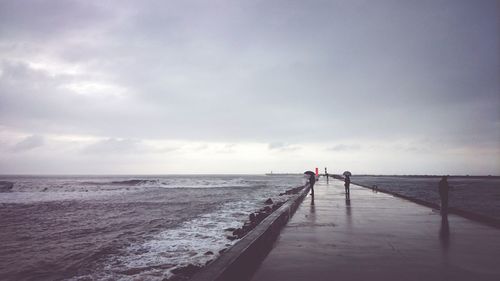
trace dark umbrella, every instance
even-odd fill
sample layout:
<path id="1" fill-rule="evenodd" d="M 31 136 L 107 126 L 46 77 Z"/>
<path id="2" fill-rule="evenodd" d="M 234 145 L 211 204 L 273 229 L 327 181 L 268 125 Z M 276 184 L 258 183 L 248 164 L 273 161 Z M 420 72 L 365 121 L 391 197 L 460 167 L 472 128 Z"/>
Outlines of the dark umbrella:
<path id="1" fill-rule="evenodd" d="M 348 177 L 352 176 L 352 173 L 348 171 L 344 171 L 343 174 L 344 176 L 348 176 Z"/>
<path id="2" fill-rule="evenodd" d="M 303 173 L 311 176 L 315 176 L 317 175 L 313 172 L 311 171 L 307 171 Z"/>

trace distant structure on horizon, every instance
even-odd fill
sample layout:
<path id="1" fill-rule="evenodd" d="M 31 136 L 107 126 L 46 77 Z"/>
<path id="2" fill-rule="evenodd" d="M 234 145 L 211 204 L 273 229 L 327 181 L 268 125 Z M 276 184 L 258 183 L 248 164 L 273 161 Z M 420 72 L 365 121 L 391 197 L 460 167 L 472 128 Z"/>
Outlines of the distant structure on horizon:
<path id="1" fill-rule="evenodd" d="M 273 171 L 272 171 L 269 173 L 264 174 L 267 176 L 276 176 L 291 175 L 301 175 L 301 173 L 273 173 Z"/>

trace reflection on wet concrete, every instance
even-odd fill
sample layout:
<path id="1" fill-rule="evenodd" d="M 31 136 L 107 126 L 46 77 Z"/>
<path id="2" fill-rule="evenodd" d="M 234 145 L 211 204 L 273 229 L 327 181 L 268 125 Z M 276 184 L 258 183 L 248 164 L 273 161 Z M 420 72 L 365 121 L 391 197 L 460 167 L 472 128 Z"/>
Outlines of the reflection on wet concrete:
<path id="1" fill-rule="evenodd" d="M 311 196 L 310 201 L 311 199 L 310 209 L 311 223 L 315 225 L 317 221 L 316 220 L 315 207 L 314 196 Z"/>
<path id="2" fill-rule="evenodd" d="M 447 215 L 443 215 L 441 218 L 441 225 L 439 233 L 439 237 L 441 244 L 442 249 L 446 252 L 449 248 L 450 238 L 450 232 L 449 227 L 448 216 Z"/>
<path id="3" fill-rule="evenodd" d="M 280 235 L 280 239 L 253 277 L 251 281 L 268 281 L 281 280 L 294 281 L 313 280 L 317 281 L 342 280 L 360 281 L 371 280 L 439 281 L 446 280 L 460 281 L 479 280 L 500 281 L 500 268 L 498 264 L 498 253 L 500 253 L 500 234 L 498 230 L 454 215 L 442 217 L 428 208 L 382 193 L 374 193 L 370 190 L 355 186 L 351 187 L 352 200 L 345 195 L 343 182 L 333 180 L 328 187 L 320 181 L 317 185 L 316 196 L 314 206 L 310 201 L 300 207 Z M 315 214 L 310 213 L 315 206 Z M 451 231 L 449 224 L 453 224 Z"/>
<path id="4" fill-rule="evenodd" d="M 352 214 L 351 201 L 349 196 L 347 196 L 345 200 L 346 212 L 346 222 L 349 228 L 352 227 Z"/>

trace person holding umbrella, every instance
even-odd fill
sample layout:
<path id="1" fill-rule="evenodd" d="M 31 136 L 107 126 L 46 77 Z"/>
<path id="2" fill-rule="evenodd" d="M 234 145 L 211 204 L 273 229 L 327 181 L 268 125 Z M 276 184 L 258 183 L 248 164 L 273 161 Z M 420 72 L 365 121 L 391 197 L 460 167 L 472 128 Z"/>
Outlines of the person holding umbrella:
<path id="1" fill-rule="evenodd" d="M 350 176 L 352 175 L 351 172 L 347 171 L 346 171 L 343 173 L 344 177 L 344 183 L 346 196 L 350 197 L 350 181 L 351 183 Z"/>
<path id="2" fill-rule="evenodd" d="M 316 174 L 314 172 L 310 171 L 307 171 L 303 173 L 308 176 L 310 186 L 311 190 L 311 196 L 314 196 L 314 188 L 313 188 L 316 181 Z"/>

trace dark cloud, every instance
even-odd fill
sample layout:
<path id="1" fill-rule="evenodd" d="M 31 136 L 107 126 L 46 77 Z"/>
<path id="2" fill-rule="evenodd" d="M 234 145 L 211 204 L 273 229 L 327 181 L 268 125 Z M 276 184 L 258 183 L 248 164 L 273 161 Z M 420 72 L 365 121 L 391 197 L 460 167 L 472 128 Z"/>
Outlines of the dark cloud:
<path id="1" fill-rule="evenodd" d="M 34 0 L 30 1 L 0 1 L 0 31 L 3 35 L 20 40 L 28 39 L 32 40 L 63 39 L 67 36 L 77 32 L 83 33 L 87 30 L 95 29 L 96 25 L 100 26 L 109 20 L 108 16 L 112 11 L 97 2 L 85 1 L 43 0 Z"/>
<path id="2" fill-rule="evenodd" d="M 12 151 L 17 152 L 21 152 L 31 150 L 44 145 L 45 141 L 43 136 L 37 135 L 33 135 L 23 139 L 23 140 L 17 143 L 12 147 Z"/>

